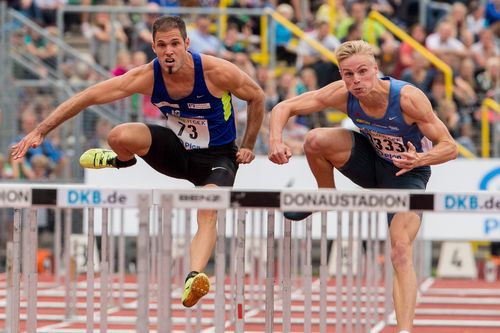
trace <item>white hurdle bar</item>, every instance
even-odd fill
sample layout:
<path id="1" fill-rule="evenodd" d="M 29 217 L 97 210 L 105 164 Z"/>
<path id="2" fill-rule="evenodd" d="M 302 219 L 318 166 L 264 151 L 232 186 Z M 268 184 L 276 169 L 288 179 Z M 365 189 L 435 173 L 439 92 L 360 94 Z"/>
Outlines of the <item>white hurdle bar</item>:
<path id="1" fill-rule="evenodd" d="M 238 191 L 227 189 L 148 190 L 91 188 L 75 185 L 45 186 L 24 186 L 12 184 L 1 188 L 0 207 L 14 208 L 12 242 L 8 244 L 6 316 L 4 331 L 10 333 L 19 332 L 20 320 L 25 321 L 26 332 L 57 332 L 56 328 L 37 328 L 38 271 L 36 266 L 37 236 L 37 208 L 54 209 L 56 224 L 54 251 L 55 255 L 55 287 L 48 292 L 59 290 L 59 276 L 64 273 L 64 313 L 59 320 L 63 323 L 86 323 L 86 332 L 95 332 L 97 325 L 100 332 L 113 331 L 112 324 L 130 324 L 135 332 L 193 332 L 192 309 L 186 310 L 187 316 L 182 320 L 172 317 L 174 307 L 178 309 L 183 281 L 174 284 L 178 277 L 187 274 L 192 209 L 212 209 L 218 211 L 217 243 L 215 251 L 215 293 L 211 293 L 196 306 L 195 333 L 211 327 L 214 332 L 247 332 L 257 325 L 264 332 L 287 332 L 299 329 L 309 332 L 328 332 L 334 326 L 337 331 L 356 332 L 369 331 L 381 321 L 387 323 L 391 313 L 391 284 L 390 243 L 385 241 L 385 271 L 379 270 L 380 245 L 381 209 L 393 212 L 411 211 L 448 211 L 444 203 L 446 195 L 420 192 L 312 190 L 308 191 L 284 190 L 280 192 Z M 124 210 L 137 210 L 135 222 L 138 227 L 136 262 L 137 287 L 132 293 L 125 277 L 125 265 Z M 78 280 L 77 261 L 71 245 L 73 211 L 85 208 L 84 222 L 87 227 L 86 283 L 82 285 Z M 313 279 L 313 224 L 320 222 L 320 250 L 319 279 Z M 114 212 L 120 217 L 118 248 L 118 287 L 115 289 L 114 276 Z M 96 216 L 102 220 L 98 279 L 94 270 L 95 226 Z M 320 212 L 302 222 L 293 222 L 283 218 L 282 211 L 303 211 L 314 210 Z M 481 203 L 500 195 L 492 193 L 470 193 L 480 210 L 488 210 Z M 111 304 L 118 309 L 135 309 L 136 317 L 118 319 L 113 316 Z M 328 227 L 337 232 L 334 242 L 335 258 L 328 257 Z M 77 301 L 81 286 L 85 287 L 85 316 L 78 315 L 78 309 L 82 307 Z M 179 250 L 175 241 L 184 238 L 183 268 L 178 263 Z M 232 226 L 232 236 L 236 243 L 227 248 L 226 222 Z M 251 272 L 245 273 L 246 245 L 250 245 Z M 330 266 L 335 268 L 335 292 L 327 285 L 331 277 Z M 62 225 L 64 221 L 64 259 L 60 258 Z M 258 285 L 265 278 L 261 269 L 264 260 L 266 269 L 264 291 Z M 381 292 L 380 273 L 384 275 L 385 290 Z M 100 299 L 99 312 L 95 312 L 95 297 Z M 305 238 L 298 251 L 300 232 Z M 266 240 L 265 255 L 261 252 L 264 236 Z M 301 319 L 293 315 L 296 310 L 304 314 Z M 415 261 L 422 267 L 422 253 Z M 232 283 L 226 289 L 226 275 Z M 303 309 L 294 304 L 303 300 Z M 21 306 L 26 306 L 26 314 L 21 314 Z M 207 318 L 201 318 L 208 310 L 211 315 Z M 313 317 L 313 311 L 319 312 L 319 318 Z M 250 241 L 245 240 L 249 233 L 252 237 Z M 28 246 L 21 249 L 21 241 Z M 215 302 L 208 302 L 215 295 Z M 328 265 L 334 259 L 336 265 Z M 312 295 L 319 290 L 319 296 Z"/>

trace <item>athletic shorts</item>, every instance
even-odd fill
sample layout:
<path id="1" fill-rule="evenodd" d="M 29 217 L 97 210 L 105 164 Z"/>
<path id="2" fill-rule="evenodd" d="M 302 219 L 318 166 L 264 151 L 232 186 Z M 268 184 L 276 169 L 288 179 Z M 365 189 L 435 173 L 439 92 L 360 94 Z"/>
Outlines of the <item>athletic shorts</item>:
<path id="1" fill-rule="evenodd" d="M 209 184 L 214 184 L 220 186 L 233 186 L 238 166 L 236 159 L 236 155 L 238 148 L 234 142 L 225 145 L 200 149 L 187 150 L 183 147 L 182 143 L 174 132 L 165 127 L 157 125 L 147 125 L 150 130 L 152 138 L 152 144 L 147 154 L 140 157 L 148 164 L 157 171 L 165 175 L 176 178 L 188 180 L 196 186 L 203 186 Z"/>
<path id="2" fill-rule="evenodd" d="M 431 170 L 429 166 L 418 167 L 407 172 L 399 176 L 395 175 L 400 169 L 388 161 L 378 156 L 368 139 L 360 133 L 352 131 L 352 148 L 350 157 L 346 164 L 338 170 L 356 184 L 364 188 L 403 189 L 425 189 L 431 174 Z M 391 221 L 394 214 L 388 214 L 388 221 Z"/>

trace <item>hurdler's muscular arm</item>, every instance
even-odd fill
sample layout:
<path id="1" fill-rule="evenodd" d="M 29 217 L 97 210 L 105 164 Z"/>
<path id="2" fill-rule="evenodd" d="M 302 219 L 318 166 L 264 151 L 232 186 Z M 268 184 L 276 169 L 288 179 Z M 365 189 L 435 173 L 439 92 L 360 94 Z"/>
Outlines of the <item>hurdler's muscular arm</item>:
<path id="1" fill-rule="evenodd" d="M 153 69 L 153 64 L 150 63 L 131 70 L 122 76 L 118 76 L 96 84 L 78 93 L 67 100 L 60 105 L 43 121 L 31 132 L 26 135 L 21 141 L 11 147 L 11 153 L 15 159 L 22 157 L 30 147 L 36 147 L 40 145 L 46 135 L 52 130 L 67 120 L 73 117 L 89 106 L 108 103 L 127 97 L 135 93 L 139 93 L 147 95 L 151 95 L 154 80 Z"/>
<path id="2" fill-rule="evenodd" d="M 422 91 L 412 86 L 406 85 L 401 91 L 400 105 L 406 120 L 410 123 L 415 123 L 421 131 L 433 144 L 433 148 L 427 152 L 417 153 L 414 146 L 410 143 L 408 152 L 402 154 L 403 159 L 393 159 L 394 164 L 401 169 L 396 175 L 400 175 L 416 167 L 440 164 L 456 158 L 458 153 L 457 145 L 443 122 L 436 116 L 428 99 Z"/>
<path id="3" fill-rule="evenodd" d="M 263 121 L 264 113 L 264 104 L 265 96 L 263 91 L 258 84 L 236 66 L 225 60 L 213 57 L 205 56 L 204 59 L 205 76 L 213 86 L 209 88 L 214 95 L 226 91 L 247 102 L 247 124 L 239 151 L 237 155 L 237 161 L 240 163 L 250 163 L 254 158 L 253 149 L 260 129 Z"/>
<path id="4" fill-rule="evenodd" d="M 269 159 L 273 162 L 279 164 L 287 163 L 291 155 L 291 151 L 282 141 L 282 131 L 290 117 L 297 115 L 306 115 L 321 111 L 328 107 L 332 107 L 342 112 L 346 113 L 347 99 L 347 90 L 343 81 L 336 81 L 318 90 L 311 91 L 284 101 L 276 105 L 272 111 L 270 120 Z"/>

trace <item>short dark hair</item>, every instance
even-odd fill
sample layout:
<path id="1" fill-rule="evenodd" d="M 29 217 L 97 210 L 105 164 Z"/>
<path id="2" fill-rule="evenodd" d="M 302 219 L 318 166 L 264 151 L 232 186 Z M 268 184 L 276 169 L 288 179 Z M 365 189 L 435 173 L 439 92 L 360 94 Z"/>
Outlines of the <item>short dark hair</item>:
<path id="1" fill-rule="evenodd" d="M 187 36 L 186 27 L 185 23 L 181 17 L 177 16 L 170 16 L 164 15 L 156 19 L 153 25 L 153 29 L 152 33 L 153 41 L 155 40 L 155 36 L 158 31 L 165 32 L 175 29 L 179 30 L 183 39 L 186 40 Z"/>

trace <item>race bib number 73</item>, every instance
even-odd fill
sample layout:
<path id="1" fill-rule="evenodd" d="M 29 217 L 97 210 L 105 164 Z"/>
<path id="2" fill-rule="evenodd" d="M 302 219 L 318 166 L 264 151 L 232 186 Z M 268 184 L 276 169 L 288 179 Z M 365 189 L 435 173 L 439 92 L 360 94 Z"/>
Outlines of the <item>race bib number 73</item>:
<path id="1" fill-rule="evenodd" d="M 173 131 L 178 137 L 181 141 L 186 149 L 193 149 L 208 148 L 210 137 L 208 127 L 208 122 L 206 119 L 190 118 L 184 118 L 169 114 L 166 116 L 167 120 L 167 127 Z"/>

